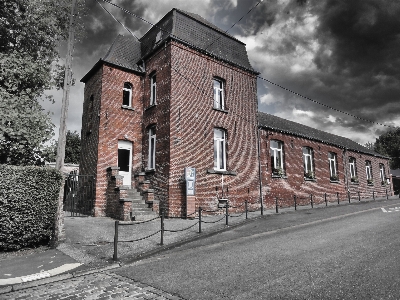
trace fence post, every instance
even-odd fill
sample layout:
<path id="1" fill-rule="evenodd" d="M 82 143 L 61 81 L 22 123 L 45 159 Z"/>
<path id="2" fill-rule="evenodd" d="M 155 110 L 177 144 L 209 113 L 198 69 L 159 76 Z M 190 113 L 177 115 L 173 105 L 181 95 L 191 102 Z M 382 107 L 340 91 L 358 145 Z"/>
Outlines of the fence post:
<path id="1" fill-rule="evenodd" d="M 278 212 L 278 197 L 275 197 L 276 211 L 277 214 Z"/>
<path id="2" fill-rule="evenodd" d="M 375 194 L 373 190 L 373 200 L 375 200 Z"/>
<path id="3" fill-rule="evenodd" d="M 161 238 L 160 245 L 163 245 L 164 233 L 164 210 L 163 208 L 161 215 Z"/>
<path id="4" fill-rule="evenodd" d="M 324 193 L 324 199 L 327 207 L 327 195 L 328 194 Z"/>
<path id="5" fill-rule="evenodd" d="M 202 217 L 201 214 L 202 210 L 201 206 L 200 208 L 199 206 L 199 233 L 201 233 L 201 227 L 202 219 L 201 221 Z"/>
<path id="6" fill-rule="evenodd" d="M 350 191 L 348 191 L 348 202 L 351 203 L 351 198 Z"/>
<path id="7" fill-rule="evenodd" d="M 361 200 L 360 195 L 360 191 L 358 191 L 358 200 L 360 201 Z"/>
<path id="8" fill-rule="evenodd" d="M 294 195 L 294 202 L 295 210 L 297 210 L 297 202 L 296 195 Z"/>
<path id="9" fill-rule="evenodd" d="M 339 192 L 337 192 L 337 199 L 339 205 L 340 203 L 339 196 Z"/>
<path id="10" fill-rule="evenodd" d="M 229 205 L 227 200 L 226 204 L 225 209 L 226 207 L 226 214 L 225 212 L 226 218 L 226 226 L 228 226 L 228 218 L 229 220 L 228 212 L 228 205 Z"/>
<path id="11" fill-rule="evenodd" d="M 313 196 L 314 195 L 310 194 L 311 206 L 312 209 L 313 207 Z"/>
<path id="12" fill-rule="evenodd" d="M 386 187 L 386 197 L 388 201 L 388 192 Z"/>
<path id="13" fill-rule="evenodd" d="M 248 202 L 249 201 L 245 200 L 245 214 L 247 220 L 248 218 Z"/>
<path id="14" fill-rule="evenodd" d="M 117 251 L 118 235 L 118 231 L 119 221 L 115 221 L 115 226 L 114 243 L 114 248 L 113 261 L 117 261 L 118 260 Z"/>

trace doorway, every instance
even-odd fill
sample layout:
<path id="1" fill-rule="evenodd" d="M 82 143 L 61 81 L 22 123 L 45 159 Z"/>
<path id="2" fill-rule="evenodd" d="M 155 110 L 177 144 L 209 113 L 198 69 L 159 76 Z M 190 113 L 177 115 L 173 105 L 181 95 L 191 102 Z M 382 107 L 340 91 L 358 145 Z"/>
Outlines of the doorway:
<path id="1" fill-rule="evenodd" d="M 118 141 L 118 159 L 119 175 L 123 176 L 123 185 L 131 186 L 131 180 L 132 158 L 132 142 L 126 141 Z"/>

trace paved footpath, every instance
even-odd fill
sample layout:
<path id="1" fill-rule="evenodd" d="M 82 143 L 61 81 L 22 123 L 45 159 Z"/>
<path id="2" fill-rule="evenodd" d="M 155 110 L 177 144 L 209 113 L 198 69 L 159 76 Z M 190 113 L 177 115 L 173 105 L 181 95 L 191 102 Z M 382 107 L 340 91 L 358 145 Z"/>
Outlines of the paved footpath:
<path id="1" fill-rule="evenodd" d="M 21 290 L 0 295 L 0 299 L 4 300 L 13 299 L 45 299 L 49 300 L 76 299 L 157 299 L 177 300 L 181 298 L 155 288 L 149 286 L 115 274 L 110 271 L 95 272 L 50 283 L 43 285 L 35 286 Z"/>

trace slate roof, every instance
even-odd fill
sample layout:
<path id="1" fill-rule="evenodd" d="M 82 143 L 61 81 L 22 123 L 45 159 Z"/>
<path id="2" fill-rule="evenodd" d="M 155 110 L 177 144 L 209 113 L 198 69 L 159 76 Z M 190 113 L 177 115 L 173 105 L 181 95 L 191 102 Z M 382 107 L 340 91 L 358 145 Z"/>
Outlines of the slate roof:
<path id="1" fill-rule="evenodd" d="M 329 144 L 350 150 L 367 154 L 381 157 L 386 158 L 386 157 L 355 142 L 347 138 L 336 135 L 329 133 L 307 126 L 272 115 L 260 112 L 258 112 L 258 122 L 260 127 L 294 135 Z"/>
<path id="2" fill-rule="evenodd" d="M 174 8 L 168 13 L 138 41 L 134 36 L 130 35 L 124 36 L 118 35 L 106 54 L 80 81 L 86 82 L 101 64 L 105 62 L 131 70 L 139 72 L 144 71 L 140 69 L 142 59 L 152 54 L 155 50 L 163 45 L 165 40 L 170 39 L 177 40 L 198 50 L 206 53 L 224 61 L 257 74 L 252 67 L 249 61 L 246 49 L 245 44 L 222 30 L 199 15 Z"/>
<path id="3" fill-rule="evenodd" d="M 141 57 L 141 47 L 140 43 L 134 36 L 130 35 L 124 36 L 119 34 L 102 60 L 118 66 L 136 71 L 141 72 L 137 64 Z"/>
<path id="4" fill-rule="evenodd" d="M 140 39 L 142 46 L 142 55 L 145 56 L 150 54 L 158 45 L 162 45 L 166 39 L 171 38 L 193 47 L 200 51 L 205 51 L 218 58 L 247 70 L 255 72 L 249 61 L 246 49 L 245 44 L 222 30 L 199 15 L 174 8 L 166 15 Z M 161 38 L 157 43 L 156 38 L 159 34 Z"/>

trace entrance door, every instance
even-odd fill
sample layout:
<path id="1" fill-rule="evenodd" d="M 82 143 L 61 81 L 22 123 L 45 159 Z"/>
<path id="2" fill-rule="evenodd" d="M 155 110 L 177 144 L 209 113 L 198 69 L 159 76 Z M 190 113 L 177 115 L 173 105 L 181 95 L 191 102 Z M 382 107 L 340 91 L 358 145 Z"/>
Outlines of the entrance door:
<path id="1" fill-rule="evenodd" d="M 123 185 L 131 185 L 131 180 L 132 158 L 132 143 L 128 141 L 118 141 L 118 159 L 119 175 L 123 176 Z"/>

